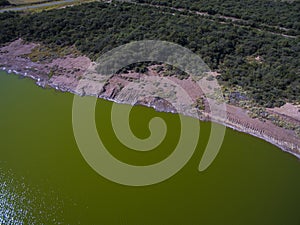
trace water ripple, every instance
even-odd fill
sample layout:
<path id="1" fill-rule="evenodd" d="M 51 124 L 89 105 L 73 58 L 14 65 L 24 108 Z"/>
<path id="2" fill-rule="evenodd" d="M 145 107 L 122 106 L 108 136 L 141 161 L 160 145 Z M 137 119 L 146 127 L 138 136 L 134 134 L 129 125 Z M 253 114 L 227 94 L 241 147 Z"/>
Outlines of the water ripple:
<path id="1" fill-rule="evenodd" d="M 3 171 L 0 167 L 0 224 L 14 225 L 33 224 L 62 224 L 63 202 L 59 198 L 57 194 L 53 191 L 47 192 L 48 193 L 43 192 L 36 187 L 32 187 L 26 183 L 24 178 L 16 179 L 11 171 Z"/>

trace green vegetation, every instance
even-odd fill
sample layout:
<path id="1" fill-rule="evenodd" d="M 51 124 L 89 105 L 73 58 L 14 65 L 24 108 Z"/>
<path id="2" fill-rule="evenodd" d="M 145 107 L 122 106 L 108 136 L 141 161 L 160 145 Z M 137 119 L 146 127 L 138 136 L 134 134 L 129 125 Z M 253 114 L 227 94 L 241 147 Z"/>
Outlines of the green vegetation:
<path id="1" fill-rule="evenodd" d="M 189 74 L 188 74 L 181 70 L 171 65 L 167 65 L 169 64 L 165 65 L 159 65 L 156 67 L 155 68 L 156 72 L 164 76 L 171 76 L 176 77 L 181 80 L 183 80 L 189 78 Z"/>
<path id="2" fill-rule="evenodd" d="M 291 29 L 300 30 L 300 1 L 294 1 L 290 2 L 286 1 L 266 0 L 216 0 L 183 0 L 179 1 L 175 0 L 136 0 L 136 2 L 143 3 L 147 3 L 155 5 L 166 6 L 202 12 L 206 12 L 210 15 L 215 15 L 217 14 L 229 17 L 233 17 L 237 19 L 241 19 L 256 23 L 263 23 L 274 26 L 278 26 Z"/>
<path id="3" fill-rule="evenodd" d="M 205 106 L 204 99 L 203 98 L 199 98 L 196 100 L 196 104 L 195 102 L 194 107 L 201 111 L 205 110 Z"/>
<path id="4" fill-rule="evenodd" d="M 0 0 L 0 7 L 7 6 L 11 5 L 9 1 L 5 0 Z"/>
<path id="5" fill-rule="evenodd" d="M 96 2 L 82 5 L 59 10 L 47 11 L 41 13 L 29 14 L 6 13 L 0 14 L 0 45 L 20 37 L 28 41 L 41 42 L 52 48 L 71 46 L 75 45 L 78 50 L 94 59 L 110 49 L 135 40 L 153 39 L 164 40 L 177 43 L 200 55 L 212 70 L 218 71 L 221 75 L 217 77 L 222 85 L 229 87 L 240 86 L 258 105 L 270 107 L 279 106 L 286 102 L 300 102 L 300 76 L 299 64 L 300 48 L 299 37 L 292 38 L 247 26 L 236 25 L 232 22 L 221 23 L 217 20 L 193 14 L 189 14 L 169 8 L 161 8 L 129 3 L 114 2 L 110 4 Z M 292 16 L 299 5 L 298 3 L 280 3 L 276 2 L 276 9 L 284 12 L 289 9 L 290 15 L 280 14 L 287 17 L 282 23 L 287 27 L 297 29 L 298 15 Z M 271 24 L 267 16 L 262 22 Z M 145 67 L 138 65 L 139 71 L 144 71 Z M 272 9 L 268 15 L 274 15 L 276 10 Z M 241 2 L 238 2 L 236 7 L 240 7 Z M 256 13 L 263 11 L 261 7 Z M 264 19 L 264 15 L 256 18 Z M 253 21 L 261 22 L 252 18 Z M 279 8 L 281 4 L 285 6 Z"/>
<path id="6" fill-rule="evenodd" d="M 26 55 L 25 56 L 25 57 L 29 57 L 31 61 L 36 62 L 50 62 L 54 59 L 64 57 L 71 54 L 74 56 L 76 56 L 80 55 L 80 52 L 73 46 L 66 46 L 64 47 L 54 46 L 51 48 L 43 45 L 39 45 L 35 47 L 30 54 Z"/>
<path id="7" fill-rule="evenodd" d="M 145 73 L 149 70 L 148 69 L 147 67 L 153 63 L 149 62 L 150 63 L 143 62 L 139 62 L 141 63 L 137 63 L 129 65 L 124 68 L 123 68 L 116 72 L 118 73 L 116 74 L 127 73 L 131 71 L 132 72 L 141 73 Z"/>
<path id="8" fill-rule="evenodd" d="M 252 107 L 249 112 L 249 115 L 253 118 L 257 118 L 263 121 L 267 121 L 266 120 L 270 121 L 277 126 L 280 127 L 284 128 L 291 131 L 294 131 L 296 135 L 300 137 L 300 126 L 296 123 L 290 122 L 292 121 L 287 120 L 280 116 L 276 114 L 267 112 L 265 108 L 259 107 Z"/>

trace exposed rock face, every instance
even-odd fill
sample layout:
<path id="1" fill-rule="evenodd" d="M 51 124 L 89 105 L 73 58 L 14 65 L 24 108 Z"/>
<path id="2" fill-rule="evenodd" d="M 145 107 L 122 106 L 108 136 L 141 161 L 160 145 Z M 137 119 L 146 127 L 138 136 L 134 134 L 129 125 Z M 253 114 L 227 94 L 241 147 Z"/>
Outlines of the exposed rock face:
<path id="1" fill-rule="evenodd" d="M 252 135 L 263 139 L 275 145 L 283 150 L 291 153 L 300 158 L 300 140 L 293 130 L 288 130 L 284 128 L 276 126 L 270 121 L 266 120 L 264 122 L 258 119 L 254 119 L 248 116 L 247 111 L 235 106 L 227 105 L 227 117 L 226 126 L 232 127 L 232 128 Z"/>
<path id="2" fill-rule="evenodd" d="M 24 41 L 20 39 L 15 41 L 4 47 L 0 48 L 0 67 L 5 70 L 9 72 L 13 72 L 36 80 L 38 85 L 44 87 L 48 86 L 65 91 L 73 92 L 73 91 L 78 84 L 78 81 L 80 78 L 90 65 L 91 63 L 90 59 L 84 56 L 74 57 L 76 56 L 69 55 L 63 58 L 54 59 L 50 62 L 46 61 L 40 62 L 32 62 L 26 55 L 30 54 L 33 50 L 39 44 L 29 43 L 24 43 Z"/>
<path id="3" fill-rule="evenodd" d="M 28 58 L 22 57 L 22 56 L 30 53 L 37 45 L 32 43 L 26 44 L 20 39 L 19 39 L 6 46 L 0 48 L 0 67 L 5 70 L 9 72 L 19 73 L 25 76 L 27 76 L 37 80 L 39 85 L 44 85 L 45 81 L 48 77 L 50 69 L 45 66 L 35 62 L 31 62 Z"/>
<path id="4" fill-rule="evenodd" d="M 159 97 L 147 97 L 141 100 L 137 101 L 135 105 L 141 105 L 154 108 L 157 111 L 162 112 L 166 112 L 177 113 L 177 111 L 175 107 L 169 102 L 164 99 L 163 99 Z"/>

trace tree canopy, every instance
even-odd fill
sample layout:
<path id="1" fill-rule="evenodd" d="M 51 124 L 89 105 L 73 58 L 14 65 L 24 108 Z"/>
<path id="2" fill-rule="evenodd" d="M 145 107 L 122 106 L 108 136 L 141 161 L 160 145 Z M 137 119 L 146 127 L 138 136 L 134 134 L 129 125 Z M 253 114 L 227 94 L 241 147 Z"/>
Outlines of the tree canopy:
<path id="1" fill-rule="evenodd" d="M 177 10 L 156 8 L 137 4 L 114 2 L 109 4 L 105 3 L 95 2 L 78 6 L 32 14 L 6 13 L 0 14 L 0 43 L 3 44 L 20 37 L 28 41 L 40 42 L 50 46 L 70 46 L 75 45 L 77 49 L 91 58 L 95 59 L 105 52 L 115 47 L 134 41 L 148 39 L 174 42 L 188 48 L 201 56 L 211 69 L 222 73 L 218 78 L 223 85 L 228 86 L 238 85 L 248 92 L 250 96 L 260 105 L 272 107 L 282 105 L 285 101 L 294 102 L 300 102 L 300 75 L 299 62 L 300 46 L 299 37 L 292 38 L 255 28 L 236 25 L 230 22 L 224 23 L 196 15 L 183 13 Z M 198 1 L 188 1 L 193 3 Z M 291 20 L 287 17 L 286 21 Z"/>

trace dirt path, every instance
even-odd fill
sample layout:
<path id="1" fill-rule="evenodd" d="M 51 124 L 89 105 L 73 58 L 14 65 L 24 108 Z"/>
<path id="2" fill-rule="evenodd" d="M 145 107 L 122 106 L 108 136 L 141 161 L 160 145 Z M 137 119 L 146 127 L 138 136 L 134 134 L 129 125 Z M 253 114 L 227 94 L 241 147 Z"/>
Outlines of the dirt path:
<path id="1" fill-rule="evenodd" d="M 176 8 L 168 6 L 157 5 L 146 3 L 139 3 L 132 1 L 128 1 L 128 3 L 150 7 L 153 7 L 163 9 L 167 9 L 177 11 L 183 13 L 187 13 L 206 17 L 214 21 L 221 23 L 226 23 L 233 22 L 235 26 L 248 27 L 252 26 L 248 23 L 252 21 L 249 21 L 233 17 L 226 16 L 220 15 L 211 15 L 207 13 L 209 12 L 204 12 L 188 10 L 181 8 Z M 298 32 L 295 30 L 283 27 L 276 26 L 272 26 L 267 24 L 261 23 L 257 23 L 258 27 L 259 28 L 256 28 L 252 27 L 252 28 L 257 30 L 260 31 L 268 32 L 273 34 L 283 36 L 289 38 L 297 38 L 298 36 L 289 35 L 282 33 L 273 31 L 269 31 L 263 28 L 278 29 L 276 30 L 287 31 L 293 31 Z M 222 19 L 226 21 L 218 21 L 218 19 Z M 238 24 L 241 23 L 243 24 Z"/>
<path id="2" fill-rule="evenodd" d="M 206 17 L 212 20 L 220 23 L 227 24 L 232 22 L 236 26 L 247 27 L 251 27 L 258 31 L 262 31 L 270 33 L 275 35 L 279 35 L 288 38 L 297 38 L 298 36 L 284 34 L 284 33 L 266 30 L 266 28 L 279 30 L 280 31 L 293 31 L 298 32 L 295 30 L 283 27 L 276 26 L 272 26 L 267 24 L 261 23 L 256 23 L 258 27 L 253 27 L 248 23 L 252 21 L 249 21 L 238 18 L 220 15 L 211 15 L 207 13 L 209 12 L 204 12 L 188 10 L 181 8 L 176 8 L 167 6 L 148 4 L 150 3 L 139 3 L 132 1 L 125 1 L 128 3 L 138 5 L 163 9 L 167 9 L 172 10 L 183 13 L 187 13 L 201 16 Z M 23 11 L 33 9 L 37 9 L 46 7 L 57 6 L 62 5 L 67 3 L 80 2 L 80 0 L 59 0 L 61 1 L 56 1 L 32 5 L 15 7 L 10 8 L 0 9 L 0 13 L 11 11 Z M 103 2 L 111 3 L 111 0 L 104 0 Z M 226 21 L 217 21 L 221 19 Z M 92 0 L 88 2 L 94 2 Z M 69 6 L 74 6 L 73 4 Z"/>
<path id="3" fill-rule="evenodd" d="M 78 2 L 80 1 L 78 0 L 63 0 L 59 1 L 56 1 L 43 3 L 39 4 L 29 5 L 14 7 L 1 9 L 0 12 L 1 13 L 7 12 L 10 11 L 23 11 L 31 9 L 37 9 L 47 7 L 59 5 L 67 3 Z"/>

